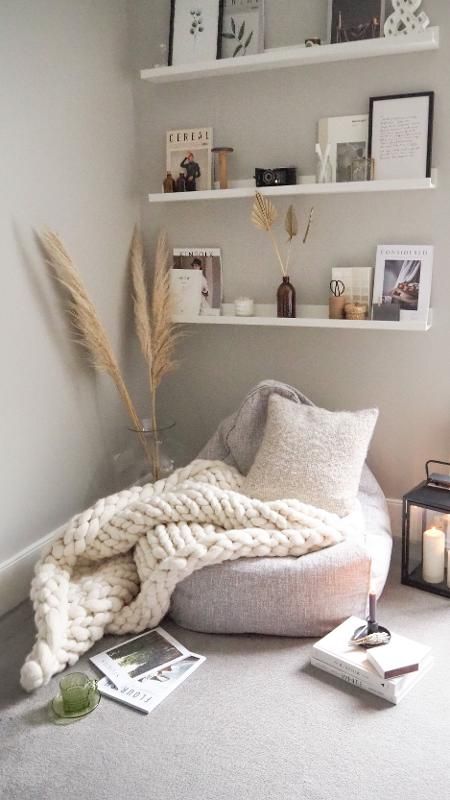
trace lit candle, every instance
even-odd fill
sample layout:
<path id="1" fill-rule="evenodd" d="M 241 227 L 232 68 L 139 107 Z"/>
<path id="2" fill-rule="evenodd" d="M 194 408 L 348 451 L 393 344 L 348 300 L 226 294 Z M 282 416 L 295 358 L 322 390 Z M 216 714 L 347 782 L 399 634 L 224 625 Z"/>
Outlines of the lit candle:
<path id="1" fill-rule="evenodd" d="M 444 579 L 445 565 L 445 533 L 437 528 L 432 528 L 424 532 L 423 537 L 423 556 L 422 573 L 424 581 L 433 584 L 441 583 Z"/>

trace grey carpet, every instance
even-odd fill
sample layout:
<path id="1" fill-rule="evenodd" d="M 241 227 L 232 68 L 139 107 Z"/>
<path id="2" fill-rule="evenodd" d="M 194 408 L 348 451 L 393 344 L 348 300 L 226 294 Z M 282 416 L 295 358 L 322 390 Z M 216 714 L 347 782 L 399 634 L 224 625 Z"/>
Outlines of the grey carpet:
<path id="1" fill-rule="evenodd" d="M 429 798 L 441 800 L 450 796 L 450 601 L 400 585 L 396 564 L 380 607 L 380 619 L 393 629 L 433 645 L 436 666 L 397 708 L 308 666 L 312 641 L 253 636 L 211 636 L 185 631 L 168 622 L 165 627 L 191 649 L 207 656 L 207 662 L 148 717 L 104 698 L 95 713 L 70 725 L 58 726 L 49 722 L 47 704 L 56 691 L 58 679 L 29 697 L 18 686 L 18 671 L 34 637 L 30 605 L 26 603 L 0 621 L 0 795 L 3 800 L 168 800 L 231 800 L 244 797 L 250 800 L 361 800 L 423 800 Z M 109 637 L 96 645 L 98 652 L 115 639 Z M 85 657 L 78 666 L 93 673 Z"/>

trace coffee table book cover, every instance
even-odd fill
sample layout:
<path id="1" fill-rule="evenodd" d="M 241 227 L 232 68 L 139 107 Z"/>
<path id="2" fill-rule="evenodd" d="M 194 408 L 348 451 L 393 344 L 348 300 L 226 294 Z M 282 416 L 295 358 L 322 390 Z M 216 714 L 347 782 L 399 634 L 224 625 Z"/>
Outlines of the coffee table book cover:
<path id="1" fill-rule="evenodd" d="M 381 676 L 370 662 L 368 655 L 369 651 L 351 644 L 352 637 L 356 629 L 366 624 L 366 621 L 356 617 L 351 617 L 320 640 L 313 646 L 311 661 L 313 665 L 347 682 L 383 698 L 391 703 L 396 704 L 411 690 L 433 665 L 433 659 L 429 648 L 425 648 L 426 652 L 424 657 L 422 648 L 419 669 L 403 676 L 386 679 Z M 397 647 L 397 642 L 406 641 L 411 644 L 416 644 L 392 632 L 392 643 Z"/>

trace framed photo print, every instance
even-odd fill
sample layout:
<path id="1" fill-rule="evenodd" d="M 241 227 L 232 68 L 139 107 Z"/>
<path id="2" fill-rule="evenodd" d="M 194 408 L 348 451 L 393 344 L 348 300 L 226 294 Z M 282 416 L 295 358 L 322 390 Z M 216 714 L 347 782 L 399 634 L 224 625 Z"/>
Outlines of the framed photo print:
<path id="1" fill-rule="evenodd" d="M 222 38 L 221 33 L 223 9 L 223 0 L 171 0 L 171 13 L 168 64 L 173 65 L 180 65 L 220 59 Z"/>
<path id="2" fill-rule="evenodd" d="M 377 253 L 373 292 L 373 302 L 377 304 L 398 304 L 400 308 L 400 320 L 427 320 L 430 302 L 433 253 L 433 247 L 425 245 L 380 245 L 377 249 Z"/>
<path id="3" fill-rule="evenodd" d="M 264 49 L 264 0 L 224 0 L 223 5 L 222 38 L 222 47 L 221 58 L 232 58 L 261 53 Z"/>
<path id="4" fill-rule="evenodd" d="M 374 161 L 374 177 L 378 180 L 423 178 L 431 176 L 434 97 L 434 92 L 421 92 L 417 93 L 370 98 L 369 129 L 369 155 Z"/>
<path id="5" fill-rule="evenodd" d="M 383 33 L 385 17 L 385 0 L 329 0 L 328 23 L 328 36 L 330 43 L 340 43 L 368 39 L 379 38 Z"/>

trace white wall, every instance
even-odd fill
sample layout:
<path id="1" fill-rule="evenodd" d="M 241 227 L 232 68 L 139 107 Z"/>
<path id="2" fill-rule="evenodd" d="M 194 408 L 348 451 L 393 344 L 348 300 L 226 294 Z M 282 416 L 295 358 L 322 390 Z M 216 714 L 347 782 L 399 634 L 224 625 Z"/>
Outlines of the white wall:
<path id="1" fill-rule="evenodd" d="M 250 177 L 255 165 L 297 164 L 304 175 L 313 173 L 317 121 L 320 117 L 366 112 L 369 96 L 434 89 L 436 93 L 434 163 L 439 169 L 439 188 L 436 192 L 320 198 L 317 202 L 314 229 L 308 246 L 295 252 L 292 275 L 300 303 L 325 303 L 332 265 L 373 265 L 377 243 L 432 243 L 436 246 L 433 285 L 434 326 L 429 333 L 405 333 L 200 326 L 191 329 L 182 349 L 183 365 L 161 392 L 165 407 L 177 420 L 187 459 L 195 454 L 222 417 L 233 410 L 247 389 L 266 376 L 295 384 L 317 403 L 332 409 L 379 406 L 380 418 L 369 459 L 387 495 L 396 498 L 422 478 L 425 459 L 450 457 L 450 316 L 449 311 L 450 187 L 450 15 L 447 0 L 428 0 L 423 4 L 434 24 L 441 26 L 442 48 L 436 53 L 359 61 L 157 86 L 136 80 L 140 176 L 143 216 L 148 242 L 153 242 L 157 226 L 167 226 L 173 246 L 221 246 L 223 251 L 226 302 L 246 293 L 260 302 L 272 302 L 280 279 L 269 243 L 249 222 L 251 201 L 149 207 L 144 194 L 159 190 L 164 171 L 165 129 L 212 125 L 216 143 L 235 147 L 231 162 L 231 178 Z M 269 47 L 291 44 L 314 34 L 325 35 L 327 0 L 266 0 Z M 129 3 L 135 69 L 151 66 L 159 61 L 158 43 L 167 39 L 170 3 L 163 0 L 135 0 Z M 306 217 L 308 199 L 295 203 L 300 217 Z M 277 203 L 282 213 L 289 201 Z"/>
<path id="2" fill-rule="evenodd" d="M 58 231 L 73 256 L 117 348 L 123 349 L 126 253 L 138 210 L 135 193 L 134 128 L 127 18 L 124 0 L 2 0 L 0 7 L 0 153 L 0 239 L 2 248 L 0 315 L 1 408 L 0 425 L 1 461 L 0 580 L 2 562 L 10 560 L 108 490 L 111 470 L 110 453 L 120 427 L 127 424 L 112 388 L 105 379 L 97 379 L 69 330 L 59 294 L 42 261 L 33 232 L 48 226 Z"/>

